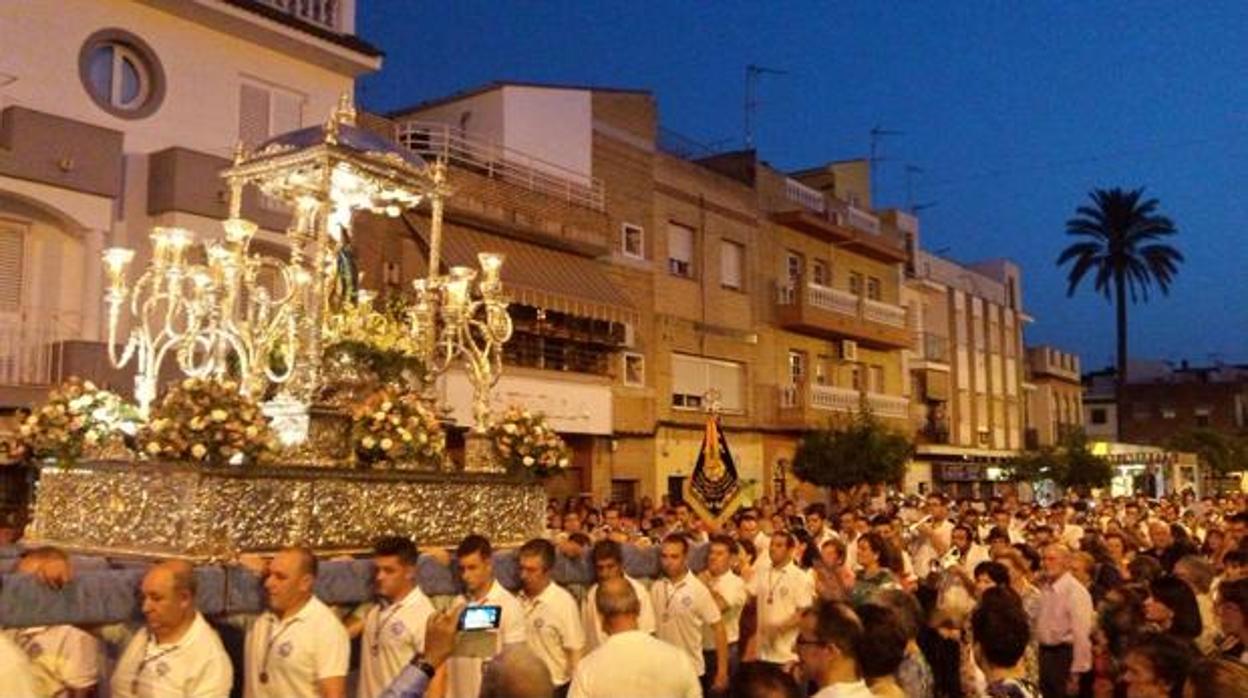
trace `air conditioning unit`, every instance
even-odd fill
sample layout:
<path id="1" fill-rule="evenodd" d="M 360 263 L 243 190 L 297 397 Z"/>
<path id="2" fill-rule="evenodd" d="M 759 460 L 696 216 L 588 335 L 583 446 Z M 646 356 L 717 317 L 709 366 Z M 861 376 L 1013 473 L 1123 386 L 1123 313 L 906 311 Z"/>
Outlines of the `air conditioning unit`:
<path id="1" fill-rule="evenodd" d="M 858 347 L 856 341 L 846 339 L 841 341 L 840 346 L 840 358 L 845 361 L 858 361 Z"/>
<path id="2" fill-rule="evenodd" d="M 622 344 L 621 346 L 625 348 L 634 348 L 636 345 L 636 333 L 635 326 L 630 323 L 623 323 L 624 329 L 624 334 Z"/>

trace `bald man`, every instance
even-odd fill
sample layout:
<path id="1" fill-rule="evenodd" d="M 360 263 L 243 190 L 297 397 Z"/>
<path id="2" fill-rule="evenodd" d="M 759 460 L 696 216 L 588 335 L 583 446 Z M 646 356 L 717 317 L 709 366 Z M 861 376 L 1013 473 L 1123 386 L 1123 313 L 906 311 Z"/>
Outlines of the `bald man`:
<path id="1" fill-rule="evenodd" d="M 313 594 L 318 567 L 316 556 L 305 547 L 290 547 L 279 552 L 270 562 L 264 584 L 268 608 L 253 624 L 246 636 L 244 696 L 248 698 L 345 698 L 350 645 L 347 630 L 329 607 Z"/>
<path id="2" fill-rule="evenodd" d="M 702 688 L 688 653 L 639 629 L 638 619 L 641 609 L 639 596 L 627 580 L 621 577 L 605 580 L 600 585 L 594 602 L 608 638 L 577 665 L 569 692 L 570 698 L 609 698 L 613 696 L 647 696 L 651 698 L 699 698 L 702 694 Z"/>
<path id="3" fill-rule="evenodd" d="M 145 628 L 134 636 L 119 660 L 111 681 L 113 698 L 150 698 L 179 695 L 213 698 L 228 698 L 233 678 L 232 665 L 215 630 L 206 622 L 196 608 L 196 582 L 192 566 L 184 561 L 166 561 L 153 566 L 144 577 L 141 589 Z"/>

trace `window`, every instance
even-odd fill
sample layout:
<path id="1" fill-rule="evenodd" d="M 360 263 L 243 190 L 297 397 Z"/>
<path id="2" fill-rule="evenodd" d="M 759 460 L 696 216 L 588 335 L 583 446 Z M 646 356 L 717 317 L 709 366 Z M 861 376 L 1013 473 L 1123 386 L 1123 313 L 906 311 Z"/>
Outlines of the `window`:
<path id="1" fill-rule="evenodd" d="M 880 301 L 882 298 L 882 289 L 880 279 L 876 277 L 868 277 L 866 281 L 866 297 L 871 300 Z"/>
<path id="2" fill-rule="evenodd" d="M 668 244 L 669 272 L 673 275 L 688 278 L 692 278 L 694 274 L 694 229 L 672 222 L 668 226 Z"/>
<path id="3" fill-rule="evenodd" d="M 725 288 L 736 290 L 742 290 L 742 285 L 744 250 L 744 246 L 733 241 L 721 240 L 721 285 Z"/>
<path id="4" fill-rule="evenodd" d="M 633 353 L 623 353 L 623 360 L 624 372 L 623 370 L 624 384 L 630 386 L 645 386 L 644 355 Z"/>
<path id="5" fill-rule="evenodd" d="M 788 356 L 790 385 L 800 385 L 805 382 L 806 370 L 806 356 L 805 352 L 790 350 Z"/>
<path id="6" fill-rule="evenodd" d="M 23 294 L 25 228 L 11 223 L 0 221 L 0 311 L 16 311 L 21 307 Z"/>
<path id="7" fill-rule="evenodd" d="M 789 285 L 795 287 L 800 284 L 803 270 L 803 258 L 799 253 L 791 251 L 787 251 L 785 255 L 785 275 Z"/>
<path id="8" fill-rule="evenodd" d="M 739 363 L 673 353 L 672 358 L 672 406 L 676 408 L 699 409 L 705 407 L 712 388 L 717 395 L 721 410 L 728 412 L 745 412 L 744 366 Z"/>
<path id="9" fill-rule="evenodd" d="M 121 118 L 136 119 L 150 115 L 160 106 L 165 90 L 163 71 L 151 48 L 137 36 L 119 29 L 106 29 L 95 33 L 84 42 L 79 55 L 80 80 L 94 103 L 108 113 Z"/>
<path id="10" fill-rule="evenodd" d="M 867 391 L 874 393 L 885 393 L 884 376 L 884 370 L 882 366 L 874 365 L 868 366 L 868 378 Z"/>
<path id="11" fill-rule="evenodd" d="M 1195 419 L 1195 423 L 1197 427 L 1209 427 L 1211 423 L 1211 408 L 1205 407 L 1200 408 L 1196 408 L 1194 413 Z"/>
<path id="12" fill-rule="evenodd" d="M 818 357 L 814 366 L 815 370 L 815 383 L 822 386 L 829 385 L 828 372 L 828 366 L 833 364 L 833 359 L 825 354 Z"/>
<path id="13" fill-rule="evenodd" d="M 855 364 L 850 368 L 850 387 L 856 391 L 861 391 L 863 388 L 863 379 L 862 366 Z"/>
<path id="14" fill-rule="evenodd" d="M 1177 414 L 1176 410 L 1173 408 L 1165 407 L 1160 408 L 1161 418 L 1168 420 L 1172 420 L 1176 418 Z"/>
<path id="15" fill-rule="evenodd" d="M 274 136 L 301 128 L 304 96 L 272 86 L 250 82 L 242 82 L 240 89 L 239 114 L 239 139 L 248 147 L 253 147 Z"/>
<path id="16" fill-rule="evenodd" d="M 1097 425 L 1103 425 L 1107 423 L 1107 411 L 1103 408 L 1093 408 L 1090 413 L 1091 423 Z"/>
<path id="17" fill-rule="evenodd" d="M 817 259 L 812 261 L 812 283 L 826 287 L 830 287 L 832 282 L 830 270 L 827 262 L 821 259 Z"/>
<path id="18" fill-rule="evenodd" d="M 850 272 L 849 277 L 849 292 L 855 295 L 862 295 L 863 291 L 863 277 L 861 273 L 857 272 Z"/>
<path id="19" fill-rule="evenodd" d="M 628 223 L 623 223 L 621 230 L 621 248 L 624 255 L 632 258 L 641 259 L 645 259 L 644 244 L 644 229 L 640 226 Z"/>

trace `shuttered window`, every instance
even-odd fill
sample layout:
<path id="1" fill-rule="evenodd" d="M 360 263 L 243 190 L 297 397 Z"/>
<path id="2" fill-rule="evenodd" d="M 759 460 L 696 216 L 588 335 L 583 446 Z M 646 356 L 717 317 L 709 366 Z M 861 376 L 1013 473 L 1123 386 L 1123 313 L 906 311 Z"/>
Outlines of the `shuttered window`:
<path id="1" fill-rule="evenodd" d="M 745 374 L 743 364 L 687 355 L 672 354 L 672 406 L 696 409 L 705 407 L 709 391 L 717 391 L 721 409 L 727 412 L 743 412 L 745 408 Z"/>
<path id="2" fill-rule="evenodd" d="M 742 286 L 744 246 L 735 242 L 724 240 L 721 245 L 721 285 L 726 288 L 737 290 L 741 290 Z"/>
<path id="3" fill-rule="evenodd" d="M 694 232 L 691 228 L 675 223 L 668 223 L 668 243 L 669 271 L 674 275 L 685 277 L 692 277 L 694 273 Z"/>
<path id="4" fill-rule="evenodd" d="M 278 88 L 243 82 L 240 88 L 239 139 L 248 147 L 253 147 L 273 136 L 300 128 L 302 123 L 303 96 L 296 93 Z"/>
<path id="5" fill-rule="evenodd" d="M 0 223 L 0 311 L 15 311 L 21 307 L 23 285 L 25 229 L 16 225 Z"/>

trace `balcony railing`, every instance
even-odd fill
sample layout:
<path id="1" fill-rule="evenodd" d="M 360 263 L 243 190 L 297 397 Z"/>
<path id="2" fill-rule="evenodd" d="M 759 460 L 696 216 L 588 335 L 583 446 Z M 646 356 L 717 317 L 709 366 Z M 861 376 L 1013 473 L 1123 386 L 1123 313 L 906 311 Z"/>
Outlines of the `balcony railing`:
<path id="1" fill-rule="evenodd" d="M 821 385 L 811 385 L 810 390 L 810 405 L 817 409 L 840 411 L 857 411 L 861 404 L 861 397 L 859 392 L 850 388 Z"/>
<path id="2" fill-rule="evenodd" d="M 299 20 L 332 30 L 336 32 L 341 30 L 341 18 L 342 0 L 258 0 L 258 2 L 286 13 Z"/>
<path id="3" fill-rule="evenodd" d="M 903 307 L 869 299 L 863 298 L 863 317 L 869 320 L 901 328 L 906 328 L 906 312 Z"/>
<path id="4" fill-rule="evenodd" d="M 805 304 L 818 309 L 864 319 L 902 329 L 906 328 L 906 309 L 896 305 L 864 298 L 846 291 L 811 283 L 806 285 Z M 790 284 L 780 285 L 778 292 L 778 304 L 783 305 L 792 305 L 797 302 L 796 287 Z"/>
<path id="5" fill-rule="evenodd" d="M 807 285 L 807 303 L 818 308 L 849 315 L 858 315 L 859 297 L 849 292 L 812 283 Z"/>
<path id="6" fill-rule="evenodd" d="M 856 412 L 865 405 L 874 415 L 884 418 L 905 419 L 909 417 L 910 402 L 906 397 L 859 391 L 852 388 L 824 385 L 791 384 L 780 388 L 779 401 L 780 408 L 786 410 L 808 407 L 815 410 L 842 412 Z"/>
<path id="7" fill-rule="evenodd" d="M 491 179 L 497 179 L 519 187 L 597 211 L 605 211 L 605 190 L 602 181 L 498 144 L 464 136 L 460 129 L 439 123 L 410 120 L 397 124 L 396 140 L 422 157 L 444 158 L 449 162 L 478 172 Z"/>
<path id="8" fill-rule="evenodd" d="M 76 323 L 68 322 L 75 319 L 52 312 L 43 312 L 26 309 L 9 316 L 0 315 L 0 385 L 41 386 L 53 385 L 60 382 L 59 368 L 61 364 L 62 341 L 76 337 Z"/>
<path id="9" fill-rule="evenodd" d="M 865 392 L 867 406 L 875 416 L 890 418 L 908 418 L 910 402 L 904 397 L 877 393 Z"/>
<path id="10" fill-rule="evenodd" d="M 786 177 L 784 191 L 787 199 L 815 212 L 822 214 L 827 211 L 827 203 L 823 193 L 796 180 Z"/>
<path id="11" fill-rule="evenodd" d="M 851 205 L 847 206 L 846 217 L 848 224 L 852 227 L 873 234 L 880 234 L 880 224 L 879 219 L 875 215 Z"/>

